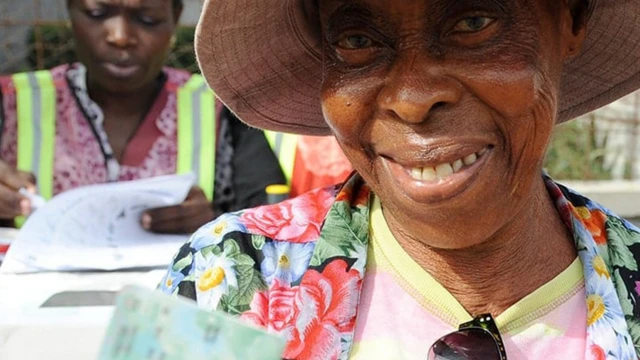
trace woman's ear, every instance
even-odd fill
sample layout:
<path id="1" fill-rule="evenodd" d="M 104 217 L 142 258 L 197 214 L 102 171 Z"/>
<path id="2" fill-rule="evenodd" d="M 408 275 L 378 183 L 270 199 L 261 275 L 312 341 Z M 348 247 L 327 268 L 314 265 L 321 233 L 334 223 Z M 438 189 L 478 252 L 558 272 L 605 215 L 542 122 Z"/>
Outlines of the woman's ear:
<path id="1" fill-rule="evenodd" d="M 565 59 L 569 60 L 579 54 L 582 48 L 586 35 L 589 10 L 589 0 L 564 0 L 565 5 L 562 10 L 563 13 L 561 18 L 563 23 L 562 27 Z"/>

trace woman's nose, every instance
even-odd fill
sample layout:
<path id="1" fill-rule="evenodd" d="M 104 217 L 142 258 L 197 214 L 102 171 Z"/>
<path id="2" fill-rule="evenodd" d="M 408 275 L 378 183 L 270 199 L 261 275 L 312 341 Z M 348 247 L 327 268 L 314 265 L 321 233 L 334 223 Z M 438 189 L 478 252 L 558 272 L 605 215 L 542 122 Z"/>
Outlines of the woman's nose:
<path id="1" fill-rule="evenodd" d="M 386 84 L 378 96 L 378 102 L 382 111 L 391 114 L 395 119 L 410 123 L 419 123 L 428 119 L 429 115 L 436 109 L 458 102 L 461 96 L 461 89 L 459 83 L 446 75 L 446 67 L 433 60 L 424 61 L 414 57 L 397 60 L 388 74 Z"/>
<path id="2" fill-rule="evenodd" d="M 117 16 L 108 20 L 108 23 L 106 24 L 107 30 L 107 36 L 106 41 L 110 44 L 117 47 L 124 48 L 129 47 L 136 44 L 137 40 L 134 32 L 131 25 L 128 21 L 124 16 Z"/>

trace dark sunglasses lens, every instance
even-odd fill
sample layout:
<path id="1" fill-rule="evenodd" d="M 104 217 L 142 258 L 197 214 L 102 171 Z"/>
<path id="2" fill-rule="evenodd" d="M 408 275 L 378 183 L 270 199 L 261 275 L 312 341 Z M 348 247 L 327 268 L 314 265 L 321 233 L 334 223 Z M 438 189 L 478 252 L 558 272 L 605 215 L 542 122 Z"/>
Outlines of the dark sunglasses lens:
<path id="1" fill-rule="evenodd" d="M 433 344 L 429 352 L 428 360 L 500 360 L 500 355 L 498 346 L 491 334 L 482 329 L 471 328 L 457 331 L 443 337 Z"/>

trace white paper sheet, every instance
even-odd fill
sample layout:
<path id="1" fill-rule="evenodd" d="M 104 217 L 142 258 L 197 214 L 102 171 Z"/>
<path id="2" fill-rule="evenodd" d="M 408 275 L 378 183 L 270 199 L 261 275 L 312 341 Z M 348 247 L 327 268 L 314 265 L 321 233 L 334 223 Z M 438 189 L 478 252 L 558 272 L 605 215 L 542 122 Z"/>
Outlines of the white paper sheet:
<path id="1" fill-rule="evenodd" d="M 94 270 L 111 270 L 140 267 L 166 266 L 181 244 L 187 240 L 188 236 L 151 234 L 140 226 L 140 216 L 144 210 L 157 207 L 175 205 L 182 203 L 196 180 L 193 174 L 165 176 L 142 180 L 95 185 L 70 190 L 55 197 L 31 215 L 12 244 L 1 267 L 0 272 L 13 273 L 48 271 Z"/>

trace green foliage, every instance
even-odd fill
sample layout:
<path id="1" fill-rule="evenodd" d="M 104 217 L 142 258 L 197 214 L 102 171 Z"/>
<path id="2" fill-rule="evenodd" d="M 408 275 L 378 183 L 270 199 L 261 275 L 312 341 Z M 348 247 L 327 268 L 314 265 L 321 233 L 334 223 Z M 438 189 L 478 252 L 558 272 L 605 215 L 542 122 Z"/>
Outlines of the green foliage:
<path id="1" fill-rule="evenodd" d="M 552 178 L 566 180 L 607 180 L 612 178 L 612 167 L 610 163 L 605 162 L 605 156 L 614 154 L 608 153 L 607 147 L 609 136 L 596 127 L 596 115 L 592 114 L 587 117 L 575 120 L 557 126 L 546 156 L 544 167 Z"/>
<path id="2" fill-rule="evenodd" d="M 199 72 L 198 64 L 195 57 L 194 46 L 195 27 L 180 27 L 176 32 L 176 41 L 172 51 L 167 58 L 167 65 L 176 68 L 185 69 L 193 73 Z"/>
<path id="3" fill-rule="evenodd" d="M 75 61 L 76 57 L 71 29 L 65 25 L 60 24 L 34 26 L 29 33 L 28 38 L 29 51 L 22 71 L 27 71 L 51 68 L 64 63 L 69 63 Z M 179 27 L 176 32 L 176 41 L 172 51 L 167 57 L 167 66 L 189 70 L 191 72 L 197 72 L 198 68 L 193 48 L 194 35 L 195 27 Z"/>
<path id="4" fill-rule="evenodd" d="M 26 61 L 24 63 L 22 71 L 28 71 L 46 69 L 51 68 L 58 65 L 75 61 L 75 55 L 72 38 L 71 30 L 67 26 L 61 25 L 42 25 L 38 26 L 34 26 L 29 32 L 27 41 L 29 50 Z"/>

